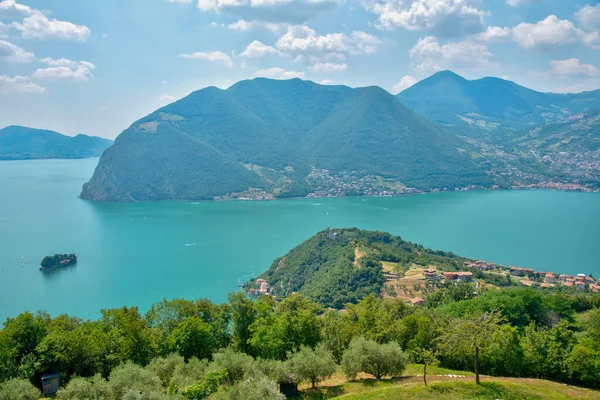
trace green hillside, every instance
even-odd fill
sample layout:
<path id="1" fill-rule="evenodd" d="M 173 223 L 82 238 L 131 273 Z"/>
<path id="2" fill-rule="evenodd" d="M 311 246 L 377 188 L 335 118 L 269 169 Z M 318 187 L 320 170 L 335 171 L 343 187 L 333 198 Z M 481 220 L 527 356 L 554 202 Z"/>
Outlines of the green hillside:
<path id="1" fill-rule="evenodd" d="M 268 270 L 257 278 L 266 280 L 272 289 L 272 294 L 285 297 L 294 292 L 298 292 L 327 307 L 341 308 L 347 303 L 354 303 L 370 294 L 380 295 L 385 293 L 386 278 L 383 269 L 400 275 L 412 268 L 434 266 L 448 271 L 469 270 L 464 267 L 465 258 L 459 257 L 451 253 L 431 250 L 386 233 L 353 229 L 343 229 L 327 230 L 320 232 L 293 249 L 283 257 L 276 259 Z M 512 284 L 501 276 L 488 275 L 478 272 L 477 276 L 492 283 L 507 285 Z M 253 288 L 255 280 L 247 286 Z M 389 266 L 393 266 L 393 271 L 389 271 Z M 388 267 L 384 269 L 383 262 Z"/>
<path id="2" fill-rule="evenodd" d="M 92 137 L 80 134 L 74 137 L 65 136 L 53 131 L 36 129 L 19 126 L 9 126 L 0 130 L 0 160 L 38 159 L 61 158 L 73 159 L 74 158 L 81 158 L 96 157 L 100 156 L 105 149 L 112 145 L 112 140 L 96 137 Z"/>
<path id="3" fill-rule="evenodd" d="M 600 90 L 571 94 L 542 93 L 529 89 L 507 80 L 491 77 L 475 80 L 468 80 L 450 71 L 442 71 L 418 83 L 396 96 L 409 108 L 426 119 L 449 128 L 452 132 L 475 137 L 497 139 L 511 132 L 526 131 L 536 126 L 582 112 L 600 107 Z"/>
<path id="4" fill-rule="evenodd" d="M 268 197 L 303 196 L 319 188 L 306 179 L 313 169 L 345 174 L 354 172 L 361 178 L 388 180 L 390 187 L 426 189 L 438 187 L 456 187 L 474 184 L 489 185 L 491 180 L 480 166 L 475 163 L 468 152 L 469 145 L 456 136 L 448 134 L 407 109 L 393 96 L 378 87 L 352 89 L 344 86 L 325 86 L 297 79 L 282 81 L 259 78 L 240 82 L 225 90 L 209 88 L 198 91 L 139 120 L 121 134 L 110 149 L 103 155 L 92 179 L 85 185 L 81 197 L 92 200 L 139 201 L 166 199 L 207 199 L 246 196 L 253 191 Z"/>

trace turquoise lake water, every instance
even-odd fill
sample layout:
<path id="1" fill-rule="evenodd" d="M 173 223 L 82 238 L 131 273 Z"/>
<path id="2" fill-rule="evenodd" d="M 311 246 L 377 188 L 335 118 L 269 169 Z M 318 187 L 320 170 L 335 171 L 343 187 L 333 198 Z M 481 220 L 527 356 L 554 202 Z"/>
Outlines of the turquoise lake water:
<path id="1" fill-rule="evenodd" d="M 139 305 L 142 311 L 163 298 L 208 298 L 220 302 L 242 282 L 268 268 L 272 261 L 320 230 L 330 227 L 351 227 L 387 231 L 432 248 L 451 251 L 469 257 L 555 272 L 600 274 L 599 248 L 600 234 L 600 194 L 541 191 L 514 191 L 442 193 L 394 198 L 307 199 L 266 202 L 170 202 L 127 204 L 98 204 L 77 199 L 82 185 L 92 174 L 98 159 L 0 162 L 0 321 L 26 310 L 45 310 L 54 315 L 66 313 L 84 318 L 97 318 L 101 308 Z M 77 266 L 45 274 L 39 271 L 39 258 L 59 252 L 76 253 L 80 259 Z"/>

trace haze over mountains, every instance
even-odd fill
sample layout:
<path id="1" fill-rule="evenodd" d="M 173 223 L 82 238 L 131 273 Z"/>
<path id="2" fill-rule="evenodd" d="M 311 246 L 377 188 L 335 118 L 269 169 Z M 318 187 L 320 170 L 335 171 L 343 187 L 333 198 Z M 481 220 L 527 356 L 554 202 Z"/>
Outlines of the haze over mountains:
<path id="1" fill-rule="evenodd" d="M 80 134 L 74 137 L 69 137 L 53 131 L 37 129 L 19 126 L 8 126 L 0 130 L 0 160 L 39 159 L 60 158 L 67 159 L 97 157 L 101 155 L 104 150 L 110 146 L 113 142 L 108 139 Z"/>
<path id="2" fill-rule="evenodd" d="M 260 78 L 240 82 L 225 90 L 206 88 L 162 108 L 132 124 L 103 155 L 91 180 L 83 187 L 82 198 L 100 201 L 133 201 L 247 198 L 261 199 L 283 197 L 394 194 L 473 187 L 546 187 L 557 182 L 573 190 L 597 188 L 600 178 L 597 119 L 593 111 L 600 107 L 600 91 L 572 94 L 539 93 L 498 77 L 469 81 L 449 71 L 444 71 L 420 82 L 395 97 L 379 87 L 351 88 L 344 86 L 325 86 L 297 79 L 283 81 Z M 556 152 L 557 145 L 542 147 L 548 153 L 534 152 L 542 137 L 550 144 L 557 131 L 570 141 L 581 132 L 568 121 L 587 122 L 586 140 L 580 141 L 575 153 Z M 559 155 L 563 161 L 553 163 Z"/>
<path id="3" fill-rule="evenodd" d="M 474 80 L 468 80 L 450 71 L 443 71 L 421 81 L 396 96 L 413 111 L 432 122 L 439 124 L 455 132 L 476 137 L 492 137 L 499 141 L 508 133 L 520 132 L 548 122 L 555 121 L 582 112 L 600 108 L 600 90 L 570 94 L 542 93 L 529 89 L 507 80 L 491 77 Z"/>

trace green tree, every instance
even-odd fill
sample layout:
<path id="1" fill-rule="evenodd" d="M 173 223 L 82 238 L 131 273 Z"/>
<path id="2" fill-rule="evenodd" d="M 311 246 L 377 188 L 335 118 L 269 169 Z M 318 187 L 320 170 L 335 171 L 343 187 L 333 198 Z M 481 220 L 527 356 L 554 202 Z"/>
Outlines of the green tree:
<path id="1" fill-rule="evenodd" d="M 184 358 L 177 354 L 171 354 L 166 357 L 159 357 L 155 358 L 150 362 L 146 368 L 159 377 L 162 383 L 163 387 L 167 387 L 171 380 L 177 367 L 185 364 Z"/>
<path id="2" fill-rule="evenodd" d="M 216 348 L 216 342 L 212 332 L 211 326 L 197 317 L 190 317 L 181 322 L 171 333 L 168 338 L 169 346 L 171 350 L 178 353 L 188 360 L 192 357 L 205 358 L 210 358 L 213 352 Z"/>
<path id="3" fill-rule="evenodd" d="M 492 343 L 496 334 L 499 330 L 500 324 L 505 320 L 499 312 L 493 312 L 491 313 L 484 313 L 475 317 L 458 319 L 453 322 L 446 333 L 439 337 L 438 342 L 439 348 L 444 352 L 451 355 L 468 356 L 472 356 L 474 361 L 474 370 L 476 378 L 476 384 L 480 384 L 479 367 L 480 357 L 480 353 L 486 350 L 488 346 Z"/>
<path id="4" fill-rule="evenodd" d="M 60 389 L 57 394 L 57 399 L 62 400 L 80 400 L 84 399 L 89 400 L 110 400 L 112 396 L 111 390 L 107 381 L 103 379 L 100 375 L 95 375 L 94 377 L 90 378 L 75 377 L 69 381 L 67 385 Z"/>
<path id="5" fill-rule="evenodd" d="M 38 400 L 41 398 L 41 394 L 39 390 L 31 384 L 28 380 L 22 379 L 12 379 L 0 384 L 0 400 Z"/>
<path id="6" fill-rule="evenodd" d="M 321 381 L 328 378 L 335 373 L 337 366 L 331 352 L 321 343 L 314 350 L 306 346 L 302 346 L 300 350 L 294 353 L 289 356 L 291 367 L 298 382 L 309 381 L 313 388 Z"/>
<path id="7" fill-rule="evenodd" d="M 4 324 L 4 327 L 0 333 L 0 344 L 3 348 L 0 351 L 0 381 L 9 379 L 17 376 L 29 379 L 33 378 L 33 374 L 36 370 L 37 358 L 36 348 L 47 334 L 47 326 L 50 321 L 50 316 L 45 313 L 41 313 L 33 314 L 29 312 L 25 312 L 14 318 L 8 318 Z"/>
<path id="8" fill-rule="evenodd" d="M 187 387 L 185 389 L 182 393 L 187 400 L 198 400 L 203 399 L 217 392 L 220 386 L 224 383 L 227 378 L 227 370 L 215 370 L 207 373 L 202 382 L 198 382 L 197 384 Z"/>
<path id="9" fill-rule="evenodd" d="M 243 353 L 251 354 L 251 349 L 249 342 L 252 334 L 249 328 L 253 323 L 257 317 L 257 311 L 254 306 L 253 302 L 246 294 L 237 292 L 229 295 L 229 302 L 231 309 L 231 314 L 233 337 L 233 346 Z"/>
<path id="10" fill-rule="evenodd" d="M 179 390 L 192 385 L 202 380 L 204 377 L 209 366 L 209 363 L 207 359 L 200 360 L 194 357 L 187 361 L 187 363 L 179 364 L 174 368 L 173 374 L 168 386 L 167 385 L 169 393 L 174 394 L 179 393 Z"/>
<path id="11" fill-rule="evenodd" d="M 409 359 L 396 342 L 392 342 L 385 344 L 380 344 L 374 341 L 360 337 L 353 339 L 343 356 L 341 365 L 345 375 L 353 380 L 359 372 L 364 372 L 374 376 L 378 381 L 384 376 L 396 377 L 400 375 L 405 369 Z"/>
<path id="12" fill-rule="evenodd" d="M 214 359 L 211 366 L 216 369 L 226 371 L 228 384 L 231 385 L 247 377 L 252 372 L 255 367 L 253 358 L 247 354 L 235 352 L 232 348 L 229 348 L 214 354 Z"/>
<path id="13" fill-rule="evenodd" d="M 264 377 L 259 377 L 257 378 L 252 378 L 246 379 L 237 383 L 227 391 L 224 394 L 223 398 L 229 400 L 237 400 L 241 399 L 248 400 L 286 400 L 285 396 L 279 392 L 279 388 L 275 382 Z"/>
<path id="14" fill-rule="evenodd" d="M 439 361 L 435 352 L 431 350 L 427 349 L 418 349 L 413 352 L 413 356 L 416 361 L 423 364 L 423 377 L 424 385 L 427 386 L 427 366 L 435 366 L 439 364 Z"/>
<path id="15" fill-rule="evenodd" d="M 101 323 L 104 329 L 110 332 L 110 338 L 117 346 L 123 362 L 129 360 L 141 365 L 147 365 L 156 353 L 156 339 L 146 322 L 140 315 L 137 307 L 123 307 L 118 309 L 101 310 L 102 316 Z"/>
<path id="16" fill-rule="evenodd" d="M 109 386 L 115 398 L 120 399 L 129 393 L 134 392 L 138 394 L 144 399 L 150 399 L 162 393 L 162 386 L 160 378 L 152 372 L 138 365 L 128 362 L 115 368 L 111 373 L 109 379 Z"/>

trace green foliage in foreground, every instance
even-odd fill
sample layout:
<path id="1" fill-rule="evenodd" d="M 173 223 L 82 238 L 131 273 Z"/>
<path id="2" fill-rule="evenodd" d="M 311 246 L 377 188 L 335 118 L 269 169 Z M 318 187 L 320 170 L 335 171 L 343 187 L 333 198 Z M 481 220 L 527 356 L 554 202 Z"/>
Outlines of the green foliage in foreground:
<path id="1" fill-rule="evenodd" d="M 192 301 L 182 300 L 164 301 L 156 305 L 143 317 L 136 308 L 104 310 L 99 321 L 83 321 L 65 315 L 54 318 L 42 313 L 26 313 L 6 321 L 0 333 L 0 375 L 3 383 L 0 395 L 9 396 L 14 387 L 31 387 L 27 380 L 39 386 L 39 375 L 49 372 L 60 372 L 63 383 L 58 399 L 79 399 L 84 392 L 89 398 L 111 400 L 140 396 L 145 399 L 171 399 L 200 398 L 209 395 L 227 399 L 244 390 L 270 397 L 277 383 L 306 382 L 315 385 L 333 374 L 339 366 L 350 378 L 364 372 L 378 379 L 402 375 L 409 357 L 415 360 L 458 370 L 472 370 L 487 375 L 543 378 L 595 388 L 600 387 L 600 323 L 600 297 L 592 294 L 573 296 L 540 292 L 530 288 L 510 288 L 502 291 L 486 292 L 468 299 L 448 297 L 436 308 L 414 308 L 396 300 L 369 296 L 343 311 L 325 310 L 301 295 L 294 295 L 277 303 L 268 295 L 249 302 L 242 294 L 232 295 L 229 303 L 218 305 L 205 300 Z M 197 347 L 203 350 L 202 359 L 188 353 L 188 347 L 175 339 L 190 326 L 202 326 L 202 335 L 211 337 Z M 487 308 L 497 304 L 498 299 L 509 299 L 507 306 L 490 312 Z M 569 298 L 564 304 L 556 299 Z"/>
<path id="2" fill-rule="evenodd" d="M 444 263 L 445 268 L 459 267 L 463 260 L 451 254 L 428 250 L 387 234 L 349 229 L 342 231 L 337 240 L 323 238 L 323 232 L 282 259 L 278 274 L 285 283 L 289 278 L 282 273 L 293 271 L 299 279 L 307 279 L 299 295 L 250 298 L 242 293 L 231 294 L 227 303 L 215 304 L 208 300 L 164 300 L 156 304 L 144 315 L 135 307 L 102 310 L 99 320 L 85 321 L 66 315 L 52 317 L 45 313 L 25 313 L 5 321 L 0 333 L 0 396 L 10 396 L 17 386 L 26 394 L 26 381 L 40 387 L 40 376 L 46 373 L 60 373 L 63 385 L 58 397 L 62 399 L 78 399 L 85 393 L 91 398 L 114 400 L 125 398 L 170 399 L 198 398 L 209 395 L 227 399 L 244 390 L 269 397 L 278 383 L 307 382 L 314 386 L 332 374 L 340 366 L 350 378 L 362 373 L 370 374 L 378 380 L 385 376 L 393 377 L 402 374 L 408 360 L 464 371 L 475 371 L 476 382 L 480 375 L 539 378 L 595 388 L 600 388 L 600 295 L 589 293 L 573 294 L 520 287 L 509 287 L 498 290 L 475 290 L 471 284 L 449 284 L 427 298 L 426 308 L 412 307 L 396 299 L 384 299 L 376 292 L 362 293 L 360 298 L 352 297 L 343 310 L 325 309 L 307 295 L 322 298 L 324 285 L 311 291 L 311 286 L 319 274 L 301 260 L 312 260 L 333 275 L 320 275 L 324 279 L 345 279 L 344 275 L 335 275 L 337 263 L 349 263 L 359 279 L 378 260 L 426 265 L 431 262 Z M 357 246 L 368 255 L 354 263 L 352 257 Z"/>
<path id="3" fill-rule="evenodd" d="M 14 379 L 6 382 L 0 385 L 0 400 L 39 400 L 41 394 L 39 390 L 31 384 L 28 380 L 22 379 Z"/>

